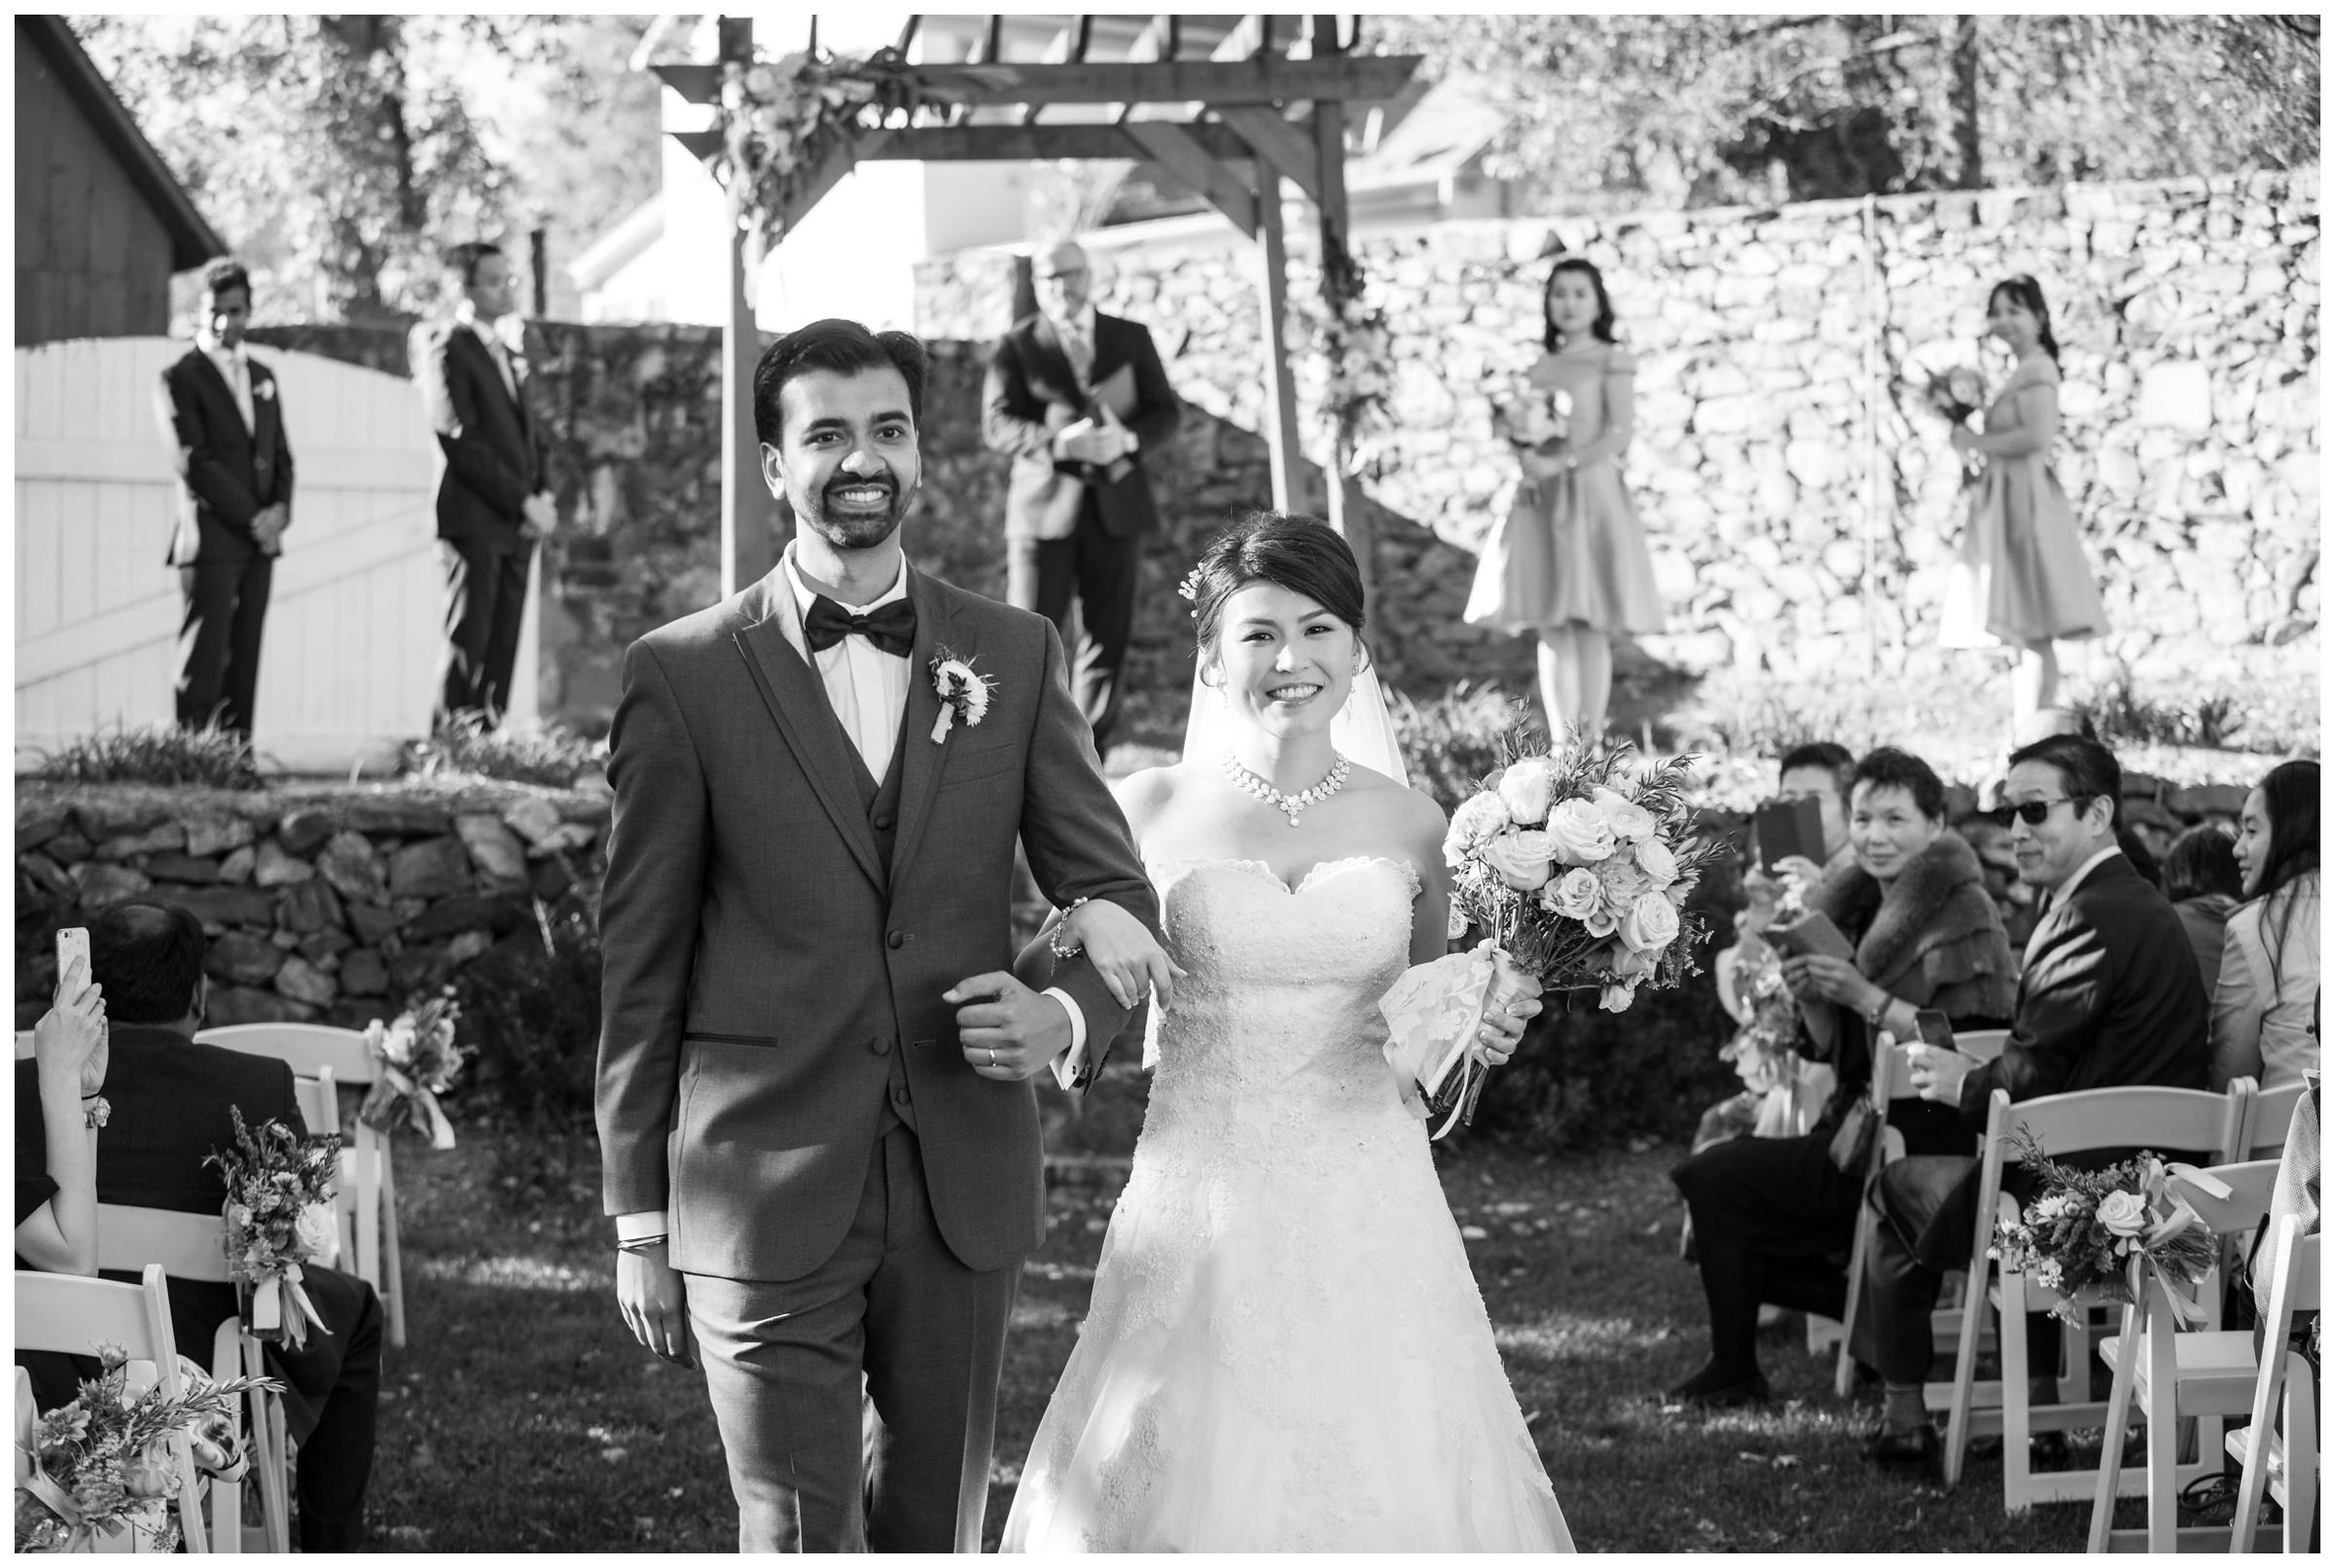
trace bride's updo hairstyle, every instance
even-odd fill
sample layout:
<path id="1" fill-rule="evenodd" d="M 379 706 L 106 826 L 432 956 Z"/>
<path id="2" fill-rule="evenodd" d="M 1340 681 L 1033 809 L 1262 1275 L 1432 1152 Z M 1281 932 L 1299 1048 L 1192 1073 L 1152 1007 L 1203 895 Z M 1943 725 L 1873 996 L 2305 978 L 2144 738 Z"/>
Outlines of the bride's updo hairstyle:
<path id="1" fill-rule="evenodd" d="M 1228 599 L 1239 588 L 1265 581 L 1315 601 L 1360 636 L 1364 625 L 1364 592 L 1355 557 L 1344 537 L 1320 518 L 1258 510 L 1210 542 L 1185 584 L 1192 601 L 1199 652 L 1203 660 L 1214 644 Z"/>

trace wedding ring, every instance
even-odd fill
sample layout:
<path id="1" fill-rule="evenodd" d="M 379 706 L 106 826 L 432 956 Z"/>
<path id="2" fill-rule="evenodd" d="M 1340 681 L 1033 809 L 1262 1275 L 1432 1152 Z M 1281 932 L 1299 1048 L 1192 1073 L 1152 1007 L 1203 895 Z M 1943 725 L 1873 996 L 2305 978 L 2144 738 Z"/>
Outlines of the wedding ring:
<path id="1" fill-rule="evenodd" d="M 996 1053 L 992 1048 L 984 1048 L 987 1050 L 988 1061 L 987 1065 L 993 1067 L 997 1064 Z"/>

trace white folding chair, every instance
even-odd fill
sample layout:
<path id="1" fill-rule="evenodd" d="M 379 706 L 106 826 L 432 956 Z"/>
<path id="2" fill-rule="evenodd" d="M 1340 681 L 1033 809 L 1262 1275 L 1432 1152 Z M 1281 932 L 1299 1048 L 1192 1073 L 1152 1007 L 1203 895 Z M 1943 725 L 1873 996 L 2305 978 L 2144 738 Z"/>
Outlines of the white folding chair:
<path id="1" fill-rule="evenodd" d="M 2183 1333 L 2172 1287 L 2152 1269 L 2137 1266 L 2132 1271 L 2137 1301 L 2124 1308 L 2122 1333 L 2102 1344 L 2100 1354 L 2114 1369 L 2113 1386 L 2103 1421 L 2109 1437 L 2094 1487 L 2089 1550 L 2102 1551 L 2120 1546 L 2153 1551 L 2210 1548 L 2225 1539 L 2220 1525 L 2177 1529 L 2178 1489 L 2183 1483 L 2221 1470 L 2221 1421 L 2246 1411 L 2256 1383 L 2256 1362 L 2250 1331 L 2222 1331 L 2210 1325 Z M 2269 1206 L 2278 1161 L 2267 1160 L 2211 1167 L 2205 1173 L 2226 1188 L 2227 1196 L 2183 1183 L 2182 1195 L 2217 1236 L 2232 1236 L 2260 1224 Z M 2136 1404 L 2148 1428 L 2144 1479 L 2148 1522 L 2145 1530 L 2112 1530 L 2121 1461 L 2121 1438 Z M 2191 1303 L 2219 1302 L 2219 1265 L 2197 1285 L 2177 1287 L 2182 1298 Z M 2183 1466 L 2177 1459 L 2181 1430 L 2199 1423 L 2192 1462 Z"/>
<path id="2" fill-rule="evenodd" d="M 35 1035 L 33 1030 L 18 1030 L 16 1037 L 16 1059 L 20 1060 L 33 1059 L 35 1052 Z"/>
<path id="3" fill-rule="evenodd" d="M 2059 1405 L 2034 1407 L 2030 1398 L 2026 1315 L 2059 1300 L 2016 1270 L 1994 1270 L 1989 1258 L 1998 1215 L 2016 1205 L 2002 1191 L 2002 1174 L 2022 1128 L 2051 1157 L 2126 1147 L 2200 1154 L 2227 1163 L 2239 1138 L 2242 1100 L 2234 1095 L 2145 1086 L 2107 1087 L 2041 1097 L 2014 1105 L 2005 1090 L 1994 1091 L 1983 1149 L 1969 1274 L 1969 1301 L 1959 1335 L 1943 1458 L 1944 1480 L 1949 1490 L 1958 1483 L 1972 1436 L 1998 1433 L 2002 1439 L 2005 1511 L 2016 1512 L 2043 1502 L 2079 1501 L 2091 1492 L 2092 1476 L 2080 1471 L 2035 1473 L 2029 1444 L 2034 1431 L 2101 1427 L 2106 1406 L 2082 1397 L 2088 1390 L 2088 1359 L 2082 1335 L 2063 1334 Z M 1994 1307 L 2001 1375 L 1994 1407 L 1980 1407 L 1975 1375 L 1980 1321 Z M 2137 1489 L 2146 1483 L 2145 1468 L 2120 1471 L 2117 1486 Z M 2121 1457 L 2120 1428 L 2103 1440 Z"/>
<path id="4" fill-rule="evenodd" d="M 99 1266 L 104 1269 L 138 1270 L 158 1264 L 170 1278 L 226 1285 L 231 1279 L 226 1257 L 226 1222 L 222 1216 L 104 1203 L 98 1206 Z M 252 1464 L 258 1475 L 263 1521 L 261 1550 L 287 1553 L 292 1548 L 285 1478 L 289 1445 L 280 1397 L 256 1391 L 247 1398 Z M 219 1325 L 212 1347 L 209 1375 L 221 1384 L 235 1376 L 269 1376 L 260 1342 L 244 1331 L 240 1320 L 233 1316 Z M 214 1550 L 222 1553 L 241 1551 L 240 1482 L 213 1478 L 211 1534 Z"/>
<path id="5" fill-rule="evenodd" d="M 2307 1087 L 2300 1081 L 2268 1090 L 2260 1089 L 2250 1077 L 2232 1082 L 2233 1090 L 2242 1083 L 2247 1087 L 2250 1096 L 2241 1140 L 2240 1157 L 2247 1160 L 2276 1159 L 2281 1155 L 2296 1106 Z"/>
<path id="6" fill-rule="evenodd" d="M 2265 1493 L 2281 1505 L 2283 1515 L 2280 1546 L 2290 1554 L 2308 1551 L 2317 1501 L 2318 1459 L 2316 1399 L 2310 1365 L 2289 1343 L 2295 1312 L 2322 1309 L 2323 1282 L 2320 1271 L 2320 1235 L 2303 1235 L 2300 1216 L 2282 1215 L 2267 1243 L 2273 1248 L 2273 1289 L 2246 1428 L 2230 1432 L 2225 1448 L 2242 1463 L 2240 1498 L 2231 1528 L 2229 1550 L 2234 1553 L 2258 1548 L 2257 1522 Z"/>
<path id="7" fill-rule="evenodd" d="M 1908 1046 L 1892 1040 L 1877 1049 L 1868 1096 L 1873 1112 L 1884 1124 L 1863 1176 L 1848 1273 L 1844 1324 L 1853 1326 L 1861 1302 L 1866 1264 L 1878 1219 L 1870 1203 L 1871 1183 L 1885 1165 L 1904 1156 L 1903 1136 L 1886 1123 L 1891 1102 L 1920 1098 L 1911 1079 Z M 1933 1334 L 1941 1340 L 1958 1337 L 1966 1285 L 1964 1274 L 1949 1273 L 1939 1305 L 1933 1313 Z M 2010 1031 L 1995 1029 L 1957 1033 L 1956 1049 L 1984 1062 L 1999 1058 Z M 1840 1333 L 1835 1372 L 1836 1396 L 1848 1398 L 1854 1384 L 1855 1361 L 1850 1349 L 1849 1330 Z M 1951 1384 L 1932 1384 L 1924 1395 L 1932 1409 L 1945 1408 L 1951 1393 Z"/>
<path id="8" fill-rule="evenodd" d="M 358 1118 L 351 1142 L 344 1144 L 341 1161 L 341 1197 L 353 1219 L 354 1244 L 349 1270 L 375 1286 L 383 1299 L 388 1343 L 402 1349 L 407 1341 L 390 1139 Z M 199 1042 L 286 1061 L 298 1075 L 314 1076 L 328 1067 L 340 1087 L 371 1087 L 378 1072 L 361 1031 L 305 1023 L 252 1023 L 202 1030 L 196 1037 Z"/>
<path id="9" fill-rule="evenodd" d="M 17 1270 L 14 1297 L 16 1348 L 90 1356 L 100 1343 L 119 1344 L 133 1363 L 149 1364 L 155 1383 L 173 1401 L 184 1394 L 168 1309 L 163 1268 L 159 1264 L 145 1265 L 139 1285 L 56 1273 Z M 172 1462 L 179 1475 L 177 1512 L 187 1552 L 203 1553 L 210 1550 L 201 1515 L 199 1485 L 188 1441 L 183 1433 L 171 1440 Z M 155 1550 L 156 1543 L 134 1527 L 98 1544 L 101 1550 Z"/>

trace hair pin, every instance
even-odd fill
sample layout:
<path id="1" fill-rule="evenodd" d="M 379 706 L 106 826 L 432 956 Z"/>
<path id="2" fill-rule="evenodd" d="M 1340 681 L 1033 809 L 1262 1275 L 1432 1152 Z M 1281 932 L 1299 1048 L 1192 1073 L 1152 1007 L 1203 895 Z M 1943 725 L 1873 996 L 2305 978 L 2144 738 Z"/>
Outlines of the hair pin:
<path id="1" fill-rule="evenodd" d="M 1177 589 L 1178 594 L 1188 602 L 1197 605 L 1198 592 L 1203 574 L 1200 566 L 1195 566 L 1181 581 Z M 1196 607 L 1193 614 L 1197 614 Z"/>

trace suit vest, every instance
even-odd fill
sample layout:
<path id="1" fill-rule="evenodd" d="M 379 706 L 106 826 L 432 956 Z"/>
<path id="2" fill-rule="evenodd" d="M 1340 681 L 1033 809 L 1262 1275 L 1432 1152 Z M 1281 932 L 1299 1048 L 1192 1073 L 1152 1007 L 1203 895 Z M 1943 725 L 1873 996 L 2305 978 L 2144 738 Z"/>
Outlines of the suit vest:
<path id="1" fill-rule="evenodd" d="M 880 860 L 888 877 L 897 835 L 903 776 L 903 762 L 909 746 L 905 731 L 896 740 L 884 778 L 879 783 L 867 767 L 855 744 L 830 707 L 829 714 L 844 736 L 852 766 L 853 782 L 877 846 Z M 878 1129 L 879 1140 L 896 1125 L 904 1124 L 914 1131 L 916 1123 L 900 1041 L 894 1040 L 887 1055 L 886 1110 Z"/>

